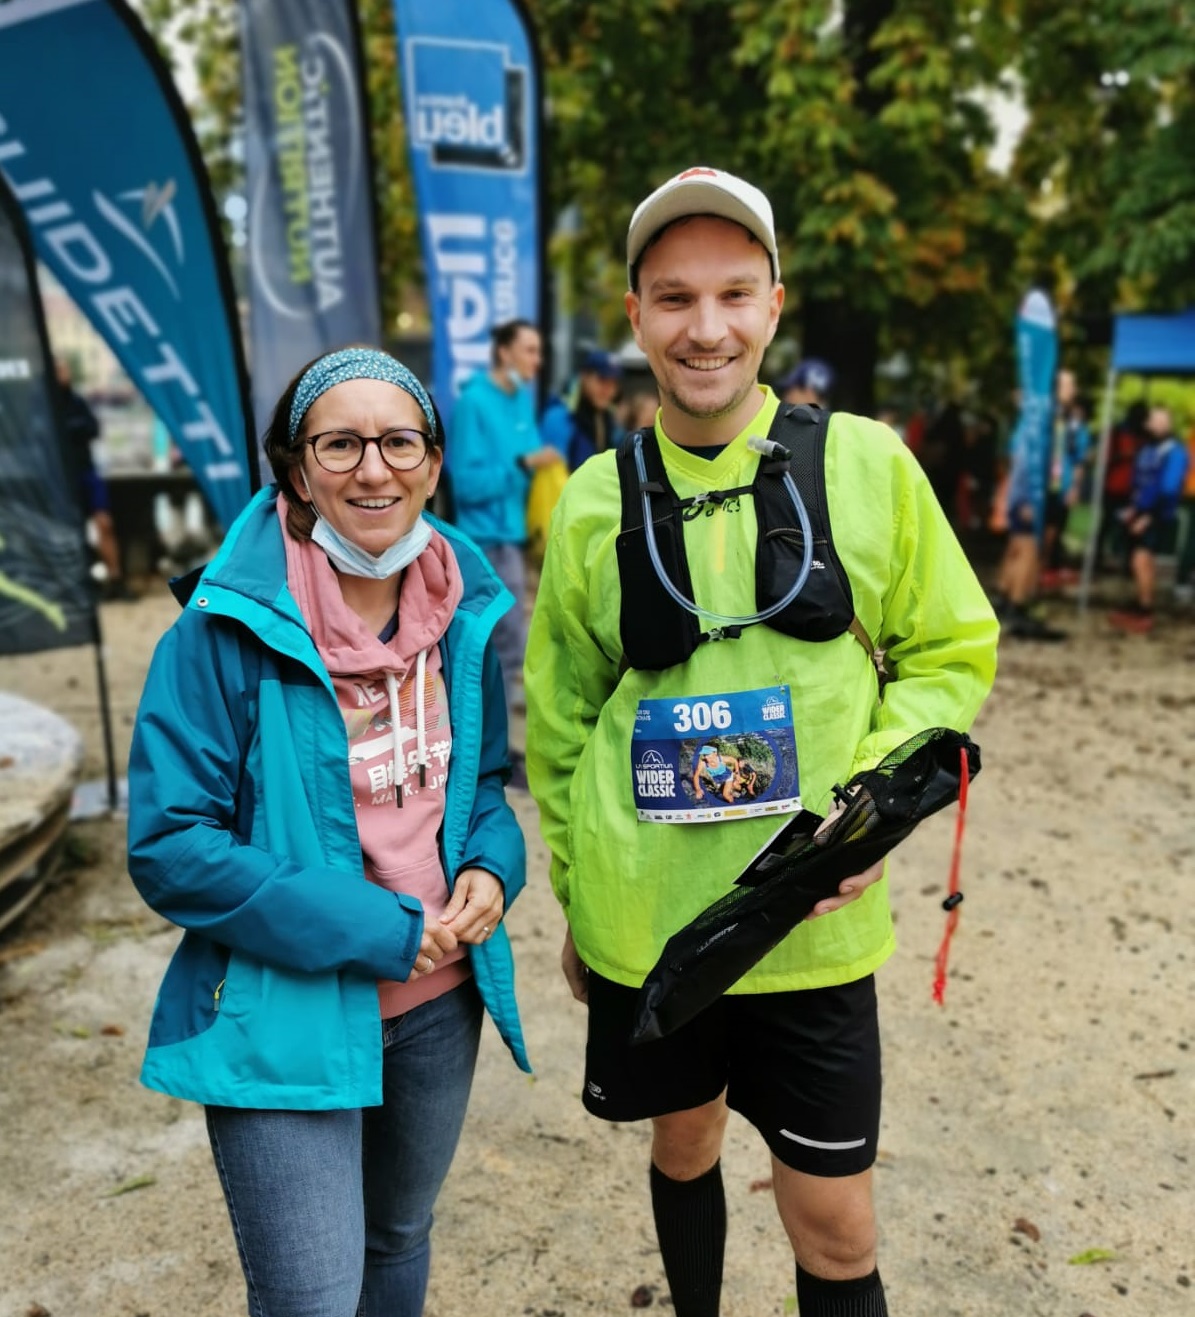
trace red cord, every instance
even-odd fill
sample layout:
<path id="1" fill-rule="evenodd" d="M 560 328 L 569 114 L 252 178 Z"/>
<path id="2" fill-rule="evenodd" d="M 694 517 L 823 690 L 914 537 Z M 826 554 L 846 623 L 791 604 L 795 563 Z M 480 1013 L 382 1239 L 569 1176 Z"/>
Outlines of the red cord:
<path id="1" fill-rule="evenodd" d="M 966 747 L 961 747 L 960 752 L 959 806 L 949 880 L 948 910 L 945 929 L 937 954 L 933 987 L 933 1000 L 940 1005 L 944 1005 L 950 944 L 959 920 L 959 909 L 961 902 L 959 888 L 962 842 L 964 836 L 969 776 L 969 766 Z"/>

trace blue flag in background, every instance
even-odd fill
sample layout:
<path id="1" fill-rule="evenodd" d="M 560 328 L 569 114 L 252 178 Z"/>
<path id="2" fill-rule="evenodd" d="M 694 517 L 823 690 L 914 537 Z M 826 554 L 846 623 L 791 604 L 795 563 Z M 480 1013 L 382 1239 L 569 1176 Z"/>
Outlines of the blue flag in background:
<path id="1" fill-rule="evenodd" d="M 356 341 L 381 346 L 381 319 L 366 97 L 361 78 L 359 44 L 353 0 L 242 0 L 241 15 L 246 153 L 253 392 L 257 431 L 260 436 L 289 380 L 310 358 Z"/>
<path id="2" fill-rule="evenodd" d="M 1011 533 L 1040 535 L 1043 525 L 1053 418 L 1054 382 L 1058 351 L 1055 314 L 1046 293 L 1034 288 L 1023 299 L 1016 321 L 1016 346 L 1021 410 L 1011 441 L 1011 465 L 1008 490 L 1008 522 Z"/>
<path id="3" fill-rule="evenodd" d="M 525 318 L 543 329 L 542 223 L 540 169 L 540 74 L 535 50 L 519 5 L 509 0 L 394 0 L 408 141 L 417 196 L 433 328 L 433 393 L 447 425 L 457 392 L 474 371 L 489 364 L 491 327 L 514 318 Z"/>
<path id="4" fill-rule="evenodd" d="M 142 394 L 168 427 L 219 520 L 226 528 L 247 500 L 256 479 L 256 458 L 251 466 L 247 387 L 230 276 L 204 167 L 181 102 L 149 37 L 121 0 L 13 0 L 0 6 L 0 165 L 24 213 L 40 259 L 52 270 L 110 347 Z"/>

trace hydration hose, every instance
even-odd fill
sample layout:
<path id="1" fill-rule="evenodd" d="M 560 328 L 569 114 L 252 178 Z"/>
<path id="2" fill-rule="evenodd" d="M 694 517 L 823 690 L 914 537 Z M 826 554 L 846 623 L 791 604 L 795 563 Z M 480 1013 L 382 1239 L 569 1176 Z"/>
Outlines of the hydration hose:
<path id="1" fill-rule="evenodd" d="M 633 439 L 634 458 L 641 491 L 644 529 L 650 560 L 658 580 L 670 597 L 687 611 L 697 616 L 708 618 L 725 626 L 747 626 L 766 621 L 786 609 L 798 596 L 806 583 L 812 564 L 812 530 L 806 508 L 788 470 L 784 470 L 783 483 L 798 515 L 804 546 L 802 564 L 792 587 L 784 597 L 767 608 L 751 615 L 725 615 L 701 607 L 684 596 L 669 578 L 660 558 L 654 531 L 641 438 L 636 434 Z M 791 453 L 781 445 L 773 441 L 753 436 L 747 440 L 747 447 L 769 459 L 791 460 Z"/>

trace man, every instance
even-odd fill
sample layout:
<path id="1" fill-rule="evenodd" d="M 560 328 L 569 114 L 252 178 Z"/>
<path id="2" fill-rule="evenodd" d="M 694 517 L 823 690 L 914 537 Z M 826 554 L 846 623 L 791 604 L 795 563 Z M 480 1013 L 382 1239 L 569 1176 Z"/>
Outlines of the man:
<path id="1" fill-rule="evenodd" d="M 574 470 L 589 458 L 617 445 L 623 433 L 612 407 L 620 386 L 622 371 L 618 359 L 606 351 L 594 350 L 586 354 L 582 362 L 576 383 L 566 398 L 555 398 L 545 411 L 540 425 L 545 443 L 565 454 L 570 470 Z"/>
<path id="2" fill-rule="evenodd" d="M 561 457 L 542 443 L 535 419 L 534 384 L 543 361 L 540 332 L 527 320 L 515 319 L 492 329 L 491 368 L 478 371 L 466 384 L 453 410 L 450 441 L 445 450 L 451 473 L 457 525 L 481 546 L 492 566 L 514 596 L 517 604 L 495 626 L 494 638 L 503 671 L 510 711 L 518 709 L 525 641 L 525 583 L 524 546 L 527 540 L 526 507 L 531 471 Z"/>
<path id="3" fill-rule="evenodd" d="M 1119 629 L 1143 634 L 1153 629 L 1156 586 L 1156 554 L 1172 551 L 1175 545 L 1178 507 L 1186 480 L 1188 456 L 1185 445 L 1174 435 L 1171 414 L 1166 407 L 1156 406 L 1150 409 L 1145 429 L 1145 442 L 1136 457 L 1132 492 L 1129 505 L 1120 515 L 1129 539 L 1129 558 L 1135 589 L 1135 601 L 1129 608 L 1112 612 L 1108 619 Z"/>
<path id="4" fill-rule="evenodd" d="M 777 390 L 783 402 L 796 405 L 805 404 L 825 408 L 834 383 L 834 373 L 828 363 L 816 358 L 809 358 L 800 362 L 777 382 Z"/>
<path id="5" fill-rule="evenodd" d="M 1031 610 L 1040 582 L 1042 555 L 1041 549 L 1046 506 L 1035 492 L 1034 472 L 1026 462 L 1024 451 L 1019 451 L 1018 430 L 1014 430 L 1010 442 L 1012 461 L 1003 497 L 1005 506 L 1003 518 L 1008 536 L 997 577 L 996 594 L 1003 635 L 1020 639 L 1051 643 L 1065 640 L 1067 633 L 1052 626 Z M 1021 414 L 1017 427 L 1027 422 L 1019 389 L 1014 396 Z M 1042 455 L 1042 475 L 1048 479 L 1050 473 L 1046 466 L 1051 454 Z M 1055 382 L 1055 393 L 1060 387 L 1061 380 Z"/>
<path id="6" fill-rule="evenodd" d="M 1056 384 L 1057 412 L 1054 421 L 1053 438 L 1044 519 L 1041 584 L 1043 588 L 1052 588 L 1065 582 L 1062 539 L 1071 510 L 1081 496 L 1091 444 L 1087 402 L 1079 396 L 1074 373 L 1069 370 L 1060 370 Z"/>
<path id="7" fill-rule="evenodd" d="M 619 576 L 621 497 L 617 454 L 598 455 L 569 479 L 554 518 L 527 650 L 528 774 L 551 855 L 551 878 L 568 920 L 562 964 L 575 997 L 589 1005 L 584 1105 L 602 1119 L 652 1119 L 650 1186 L 660 1248 L 677 1317 L 713 1317 L 719 1308 L 726 1217 L 719 1158 L 729 1107 L 755 1124 L 772 1151 L 776 1200 L 796 1258 L 798 1300 L 803 1317 L 874 1317 L 887 1312 L 876 1262 L 871 1179 L 879 1122 L 880 1068 L 873 972 L 894 949 L 883 865 L 849 880 L 724 997 L 673 1036 L 631 1048 L 627 1044 L 638 990 L 669 936 L 719 897 L 793 810 L 831 811 L 832 788 L 928 726 L 968 727 L 992 684 L 998 625 L 916 462 L 892 432 L 870 420 L 838 414 L 830 419 L 824 464 L 829 522 L 868 648 L 850 627 L 819 643 L 801 641 L 768 623 L 707 632 L 685 660 L 651 669 L 628 663 L 659 619 L 647 612 L 623 618 L 622 602 L 636 581 Z M 654 431 L 639 432 L 638 454 L 657 446 L 674 493 L 696 515 L 679 518 L 695 602 L 730 617 L 754 611 L 757 560 L 776 549 L 756 536 L 760 499 L 728 492 L 751 486 L 760 465 L 756 437 L 768 436 L 781 403 L 757 378 L 784 301 L 770 204 L 758 189 L 722 171 L 698 167 L 665 183 L 635 210 L 628 236 L 628 318 L 660 388 L 661 408 Z M 728 745 L 768 744 L 778 771 L 758 797 L 728 812 L 720 798 L 693 800 L 685 771 L 713 728 Z M 893 674 L 880 701 L 872 645 L 885 649 Z M 662 739 L 645 745 L 638 729 L 651 721 Z M 810 578 L 828 579 L 821 545 Z"/>
<path id="8" fill-rule="evenodd" d="M 89 522 L 95 536 L 96 551 L 105 571 L 102 595 L 105 600 L 134 601 L 137 597 L 128 587 L 124 579 L 119 544 L 111 511 L 108 488 L 94 461 L 91 444 L 100 434 L 99 423 L 90 406 L 74 388 L 70 363 L 62 358 L 55 358 L 55 372 L 60 391 L 66 445 L 64 453 L 68 474 L 85 523 Z"/>

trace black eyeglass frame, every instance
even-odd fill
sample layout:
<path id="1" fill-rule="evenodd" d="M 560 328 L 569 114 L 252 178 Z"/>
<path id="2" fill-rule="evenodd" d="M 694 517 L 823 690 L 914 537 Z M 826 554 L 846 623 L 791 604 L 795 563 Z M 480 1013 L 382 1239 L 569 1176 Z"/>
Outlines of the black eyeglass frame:
<path id="1" fill-rule="evenodd" d="M 376 444 L 383 462 L 391 470 L 404 472 L 418 470 L 428 458 L 429 453 L 435 448 L 435 436 L 414 427 L 392 427 L 380 435 L 366 436 L 345 428 L 339 428 L 312 435 L 301 442 L 311 447 L 313 456 L 320 468 L 332 474 L 348 474 L 358 469 L 364 459 L 369 443 Z M 315 447 L 318 441 L 329 435 L 351 436 L 361 441 L 361 449 L 357 460 L 353 465 L 336 469 L 326 466 Z M 417 435 L 423 440 L 423 451 L 419 461 L 410 466 L 400 467 L 393 465 L 387 458 L 381 441 L 392 434 Z"/>

